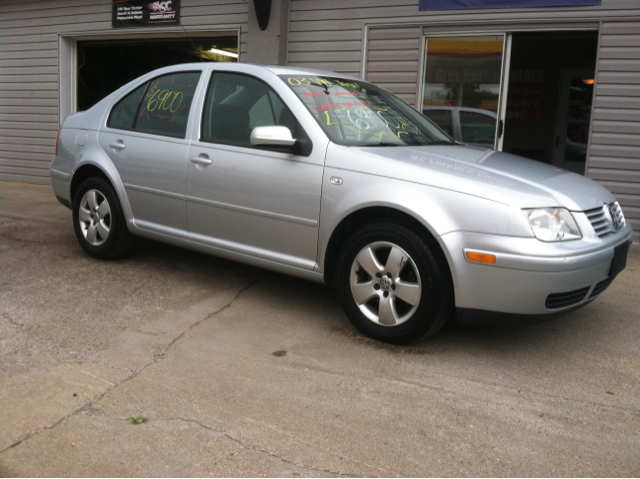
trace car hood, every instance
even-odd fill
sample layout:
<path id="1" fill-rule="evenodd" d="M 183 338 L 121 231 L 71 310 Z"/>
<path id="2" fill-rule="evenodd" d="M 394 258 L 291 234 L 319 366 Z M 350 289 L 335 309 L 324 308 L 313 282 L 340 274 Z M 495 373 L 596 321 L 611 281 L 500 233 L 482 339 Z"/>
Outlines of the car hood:
<path id="1" fill-rule="evenodd" d="M 549 207 L 563 206 L 573 211 L 584 211 L 615 201 L 613 195 L 605 188 L 592 180 L 561 168 L 513 155 L 482 148 L 459 145 L 442 145 L 411 147 L 379 147 L 357 148 L 331 144 L 327 153 L 327 166 L 351 170 L 418 183 L 459 192 L 522 208 Z"/>

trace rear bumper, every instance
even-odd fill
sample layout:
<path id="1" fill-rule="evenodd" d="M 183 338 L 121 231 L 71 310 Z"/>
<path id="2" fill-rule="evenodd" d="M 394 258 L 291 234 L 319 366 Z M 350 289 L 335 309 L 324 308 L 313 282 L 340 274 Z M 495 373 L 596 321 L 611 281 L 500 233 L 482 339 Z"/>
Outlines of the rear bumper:
<path id="1" fill-rule="evenodd" d="M 543 243 L 533 238 L 510 238 L 470 233 L 455 233 L 441 237 L 447 249 L 454 284 L 458 321 L 464 324 L 499 324 L 543 321 L 585 305 L 607 288 L 612 280 L 610 276 L 615 248 L 626 243 L 630 244 L 633 236 L 631 228 L 626 224 L 621 230 L 598 241 L 580 241 L 561 243 Z M 465 255 L 464 250 L 472 250 L 493 254 L 497 257 L 495 265 L 470 262 Z"/>
<path id="2" fill-rule="evenodd" d="M 71 208 L 70 185 L 71 174 L 70 170 L 71 166 L 71 162 L 61 157 L 55 156 L 50 167 L 50 172 L 51 184 L 55 195 L 59 202 L 67 207 Z"/>

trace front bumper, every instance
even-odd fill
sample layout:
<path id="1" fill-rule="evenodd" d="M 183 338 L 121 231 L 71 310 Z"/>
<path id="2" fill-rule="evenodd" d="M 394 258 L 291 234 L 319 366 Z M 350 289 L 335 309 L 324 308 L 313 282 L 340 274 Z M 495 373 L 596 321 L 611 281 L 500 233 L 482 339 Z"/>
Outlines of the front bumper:
<path id="1" fill-rule="evenodd" d="M 588 303 L 604 290 L 612 280 L 609 276 L 616 247 L 632 242 L 632 231 L 628 223 L 617 232 L 602 238 L 555 243 L 544 243 L 534 238 L 515 238 L 473 233 L 456 232 L 442 236 L 451 269 L 459 321 L 468 324 L 473 322 L 472 317 L 485 317 L 479 322 L 487 323 L 491 313 L 502 313 L 495 316 L 499 323 L 519 321 L 513 314 L 521 319 L 540 320 L 569 311 Z M 492 265 L 469 261 L 465 254 L 466 249 L 496 255 L 496 263 Z"/>

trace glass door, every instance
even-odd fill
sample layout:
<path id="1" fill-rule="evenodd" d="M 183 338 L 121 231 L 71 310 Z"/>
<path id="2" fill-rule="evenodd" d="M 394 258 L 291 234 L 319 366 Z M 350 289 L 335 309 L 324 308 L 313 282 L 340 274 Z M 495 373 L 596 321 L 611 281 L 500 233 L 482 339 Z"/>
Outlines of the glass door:
<path id="1" fill-rule="evenodd" d="M 456 140 L 463 143 L 501 150 L 506 100 L 506 91 L 509 54 L 510 36 L 506 34 L 486 35 L 431 37 L 425 39 L 425 71 L 422 89 L 422 113 L 433 121 Z"/>
<path id="2" fill-rule="evenodd" d="M 587 147 L 589 139 L 591 112 L 593 99 L 594 81 L 594 71 L 587 69 L 563 69 L 561 74 L 557 113 L 555 143 L 554 142 L 553 164 L 574 172 L 581 174 L 585 173 Z"/>

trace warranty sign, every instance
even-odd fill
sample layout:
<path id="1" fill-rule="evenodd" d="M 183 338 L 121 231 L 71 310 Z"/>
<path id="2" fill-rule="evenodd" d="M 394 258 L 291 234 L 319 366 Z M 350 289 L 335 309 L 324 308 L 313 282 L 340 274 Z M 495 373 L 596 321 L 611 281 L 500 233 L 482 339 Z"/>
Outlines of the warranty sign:
<path id="1" fill-rule="evenodd" d="M 142 0 L 113 0 L 112 19 L 112 27 L 117 28 L 137 27 L 146 26 L 161 26 L 180 25 L 180 0 L 160 0 L 156 1 Z"/>

